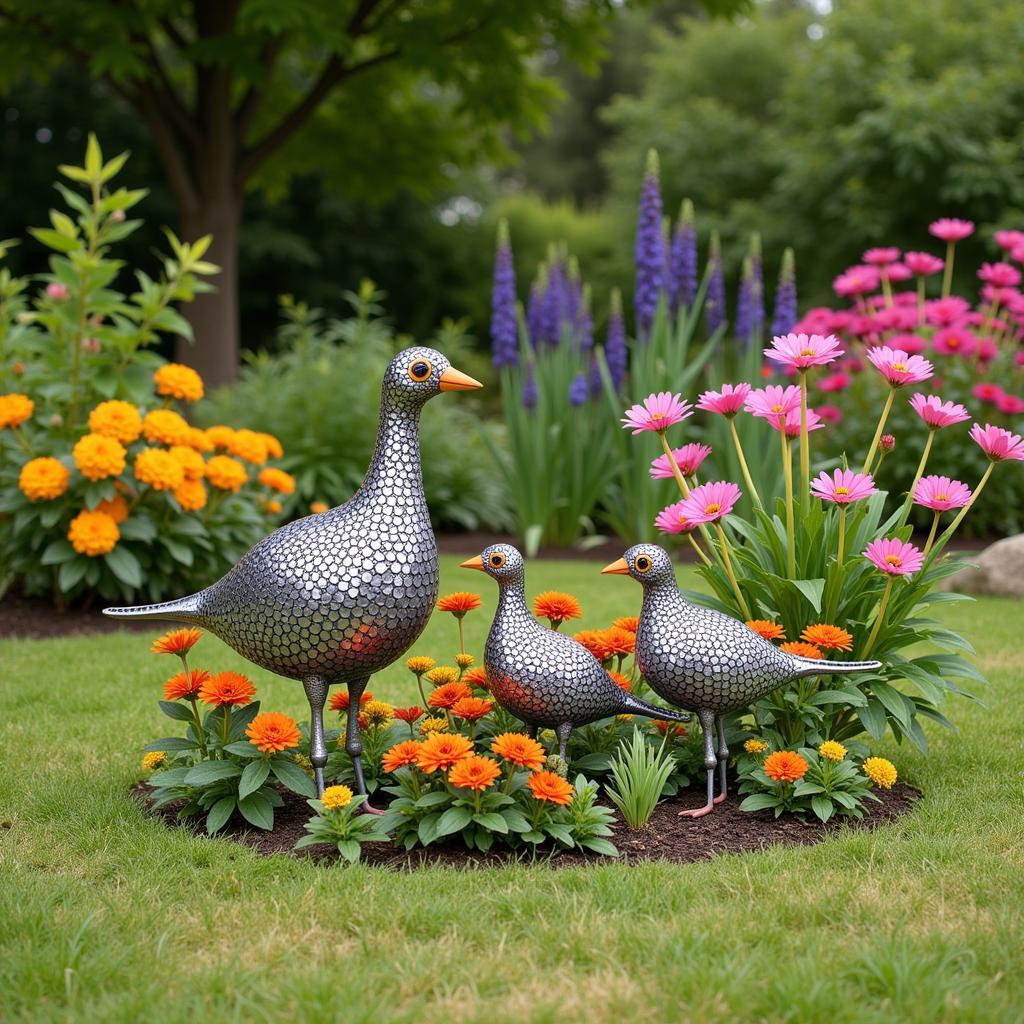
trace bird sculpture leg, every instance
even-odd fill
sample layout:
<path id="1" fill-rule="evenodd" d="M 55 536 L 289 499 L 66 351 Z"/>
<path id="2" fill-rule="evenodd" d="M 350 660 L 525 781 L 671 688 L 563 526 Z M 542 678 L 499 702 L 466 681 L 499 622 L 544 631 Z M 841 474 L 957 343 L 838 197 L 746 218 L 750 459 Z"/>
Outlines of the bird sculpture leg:
<path id="1" fill-rule="evenodd" d="M 717 753 L 720 789 L 719 794 L 714 800 L 715 805 L 723 802 L 727 797 L 727 772 L 729 751 L 725 740 L 724 719 L 723 715 L 717 715 L 716 719 L 717 741 Z"/>
<path id="2" fill-rule="evenodd" d="M 531 739 L 536 740 L 538 731 L 538 724 L 526 722 L 525 725 L 526 729 L 526 733 Z"/>
<path id="3" fill-rule="evenodd" d="M 328 688 L 326 681 L 321 676 L 312 676 L 302 681 L 311 711 L 310 742 L 310 760 L 314 769 L 317 797 L 322 796 L 325 788 L 323 770 L 328 758 L 324 737 L 323 714 Z"/>
<path id="4" fill-rule="evenodd" d="M 556 730 L 559 748 L 559 756 L 563 761 L 567 761 L 567 743 L 573 727 L 572 723 L 561 723 Z"/>
<path id="5" fill-rule="evenodd" d="M 363 749 L 358 719 L 359 715 L 360 700 L 368 682 L 369 676 L 358 680 L 350 681 L 347 686 L 349 696 L 348 711 L 346 718 L 346 734 L 345 749 L 352 761 L 358 794 L 367 795 L 361 757 Z M 369 813 L 383 813 L 369 805 L 368 801 L 362 805 L 362 811 Z"/>
<path id="6" fill-rule="evenodd" d="M 704 762 L 707 772 L 707 798 L 705 806 L 698 808 L 679 812 L 679 816 L 685 816 L 693 818 L 701 817 L 711 812 L 714 807 L 714 792 L 715 770 L 718 763 L 714 750 L 714 735 L 715 717 L 712 711 L 699 710 L 698 714 L 702 729 L 704 744 Z"/>

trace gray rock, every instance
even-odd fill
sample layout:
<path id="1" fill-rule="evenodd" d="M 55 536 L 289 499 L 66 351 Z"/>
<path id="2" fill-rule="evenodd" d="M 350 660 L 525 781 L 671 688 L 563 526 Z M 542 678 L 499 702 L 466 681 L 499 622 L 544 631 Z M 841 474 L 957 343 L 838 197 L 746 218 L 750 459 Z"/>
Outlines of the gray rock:
<path id="1" fill-rule="evenodd" d="M 942 589 L 969 594 L 1014 597 L 1024 597 L 1024 533 L 997 541 L 978 554 L 971 556 L 971 565 L 943 581 Z"/>

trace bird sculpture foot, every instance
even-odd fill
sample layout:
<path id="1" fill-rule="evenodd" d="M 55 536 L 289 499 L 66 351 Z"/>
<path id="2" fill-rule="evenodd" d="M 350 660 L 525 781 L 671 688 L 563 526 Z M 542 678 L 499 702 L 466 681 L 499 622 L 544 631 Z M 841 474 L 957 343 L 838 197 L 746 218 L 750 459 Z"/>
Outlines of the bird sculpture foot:
<path id="1" fill-rule="evenodd" d="M 699 818 L 711 813 L 714 807 L 714 802 L 699 808 L 681 811 L 679 812 L 678 816 L 682 817 Z"/>
<path id="2" fill-rule="evenodd" d="M 727 793 L 721 793 L 715 797 L 713 803 L 717 805 L 724 802 L 727 798 Z"/>

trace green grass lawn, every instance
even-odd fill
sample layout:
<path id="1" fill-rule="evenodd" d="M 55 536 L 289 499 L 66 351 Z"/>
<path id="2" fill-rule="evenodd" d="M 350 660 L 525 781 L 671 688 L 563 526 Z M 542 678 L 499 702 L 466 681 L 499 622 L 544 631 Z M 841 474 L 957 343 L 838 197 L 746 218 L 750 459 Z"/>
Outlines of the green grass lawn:
<path id="1" fill-rule="evenodd" d="M 556 870 L 540 865 L 457 872 L 437 868 L 405 875 L 364 867 L 319 866 L 287 856 L 261 858 L 234 842 L 201 838 L 148 818 L 129 794 L 144 743 L 167 732 L 155 698 L 177 662 L 149 654 L 146 633 L 60 640 L 0 642 L 0 1020 L 18 1021 L 409 1021 L 422 1022 L 625 1021 L 1020 1021 L 1024 1003 L 1022 911 L 1024 907 L 1024 834 L 1021 604 L 984 599 L 949 612 L 950 622 L 978 646 L 978 663 L 992 680 L 978 704 L 959 699 L 946 707 L 961 735 L 930 729 L 931 757 L 889 744 L 883 751 L 925 795 L 909 817 L 871 833 L 845 831 L 818 846 L 723 857 L 691 865 L 603 863 L 592 868 Z M 531 566 L 530 592 L 556 587 L 578 594 L 590 627 L 637 610 L 640 590 L 629 579 L 600 577 L 595 564 L 548 562 Z M 256 671 L 209 635 L 194 652 L 197 666 L 246 671 L 256 680 L 264 706 L 306 716 L 300 685 Z M 458 570 L 450 557 L 443 563 L 442 590 L 481 589 L 485 607 L 466 619 L 469 648 L 479 654 L 495 599 L 493 582 Z M 417 649 L 440 659 L 454 650 L 454 623 L 438 613 Z M 370 684 L 385 700 L 410 701 L 415 691 L 405 669 L 395 666 Z"/>

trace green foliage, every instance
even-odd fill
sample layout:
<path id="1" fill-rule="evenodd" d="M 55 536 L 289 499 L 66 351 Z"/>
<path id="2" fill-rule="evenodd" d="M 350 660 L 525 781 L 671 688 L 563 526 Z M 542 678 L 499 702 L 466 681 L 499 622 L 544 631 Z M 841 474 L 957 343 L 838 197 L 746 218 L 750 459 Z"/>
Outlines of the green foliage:
<path id="1" fill-rule="evenodd" d="M 674 768 L 674 760 L 663 744 L 657 749 L 648 743 L 639 730 L 635 729 L 631 741 L 622 748 L 611 762 L 610 769 L 614 782 L 608 789 L 608 796 L 619 810 L 629 827 L 635 829 L 640 828 L 647 824 L 661 796 L 664 787 Z"/>
<path id="2" fill-rule="evenodd" d="M 574 793 L 568 808 L 570 834 L 576 845 L 596 853 L 609 856 L 618 856 L 618 849 L 606 838 L 612 834 L 611 826 L 614 822 L 614 816 L 610 809 L 601 806 L 596 803 L 599 788 L 597 783 L 589 781 L 583 774 L 577 774 L 574 781 Z"/>
<path id="3" fill-rule="evenodd" d="M 328 809 L 320 798 L 306 801 L 318 814 L 304 825 L 308 835 L 302 837 L 295 843 L 295 850 L 317 845 L 333 845 L 347 862 L 353 863 L 359 859 L 362 844 L 368 842 L 387 842 L 390 837 L 380 826 L 380 819 L 372 815 L 358 812 L 366 800 L 366 796 L 356 795 L 344 807 Z"/>

